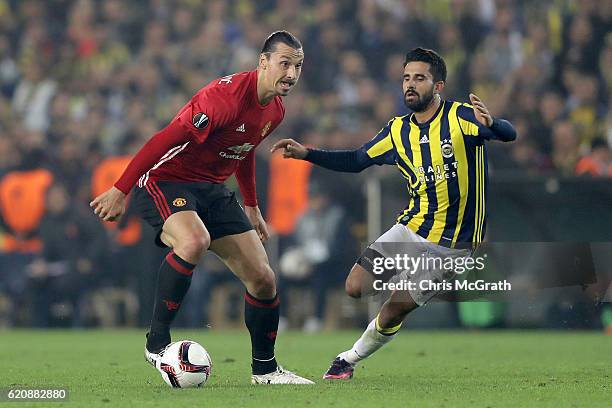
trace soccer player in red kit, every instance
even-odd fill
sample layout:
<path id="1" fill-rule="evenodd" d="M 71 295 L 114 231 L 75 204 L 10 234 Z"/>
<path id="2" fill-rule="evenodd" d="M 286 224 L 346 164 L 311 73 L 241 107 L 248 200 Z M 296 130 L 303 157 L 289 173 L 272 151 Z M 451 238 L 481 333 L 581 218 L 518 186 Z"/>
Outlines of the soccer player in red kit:
<path id="1" fill-rule="evenodd" d="M 215 80 L 200 90 L 179 112 L 168 126 L 153 136 L 136 155 L 113 187 L 93 200 L 90 205 L 99 217 L 107 221 L 116 220 L 125 210 L 126 195 L 136 185 L 132 198 L 142 217 L 158 231 L 156 244 L 171 248 L 159 271 L 153 315 L 145 350 L 146 359 L 159 370 L 161 356 L 171 341 L 170 326 L 190 285 L 192 272 L 199 259 L 208 248 L 216 253 L 245 286 L 245 321 L 251 337 L 252 349 L 252 383 L 257 384 L 313 384 L 313 382 L 282 369 L 276 362 L 274 349 L 279 317 L 279 301 L 276 291 L 275 275 L 270 267 L 262 242 L 269 237 L 265 222 L 257 205 L 254 148 L 282 122 L 285 112 L 281 97 L 287 95 L 299 80 L 304 56 L 301 42 L 288 31 L 278 31 L 271 34 L 264 43 L 256 70 L 229 75 Z M 244 210 L 223 183 L 232 173 L 236 176 L 244 201 Z"/>

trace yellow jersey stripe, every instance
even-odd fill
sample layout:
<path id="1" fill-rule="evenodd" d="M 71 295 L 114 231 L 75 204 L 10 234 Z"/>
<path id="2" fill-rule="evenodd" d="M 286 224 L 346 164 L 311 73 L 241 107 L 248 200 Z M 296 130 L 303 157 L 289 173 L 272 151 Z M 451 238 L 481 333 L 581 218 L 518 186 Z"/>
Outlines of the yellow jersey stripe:
<path id="1" fill-rule="evenodd" d="M 457 175 L 460 194 L 458 216 L 452 243 L 454 247 L 456 243 L 463 221 L 466 206 L 468 191 L 468 163 L 465 143 L 457 115 L 457 108 L 459 104 L 454 102 L 449 114 L 449 129 L 451 136 L 454 152 L 457 163 Z"/>
<path id="2" fill-rule="evenodd" d="M 414 164 L 410 160 L 406 152 L 406 149 L 402 141 L 402 136 L 401 131 L 404 124 L 404 120 L 408 120 L 407 117 L 397 117 L 393 122 L 391 126 L 391 135 L 392 141 L 401 160 L 398 164 L 403 174 L 408 176 L 410 180 L 415 180 L 410 182 L 411 188 L 416 188 L 419 182 L 416 170 Z M 406 163 L 407 169 L 402 166 Z M 412 176 L 409 174 L 412 173 Z"/>
<path id="3" fill-rule="evenodd" d="M 472 242 L 478 244 L 478 230 L 480 210 L 480 176 L 479 178 L 480 170 L 480 157 L 478 147 L 476 147 L 475 156 L 475 177 L 476 181 L 475 186 L 476 186 L 475 191 L 475 210 L 474 214 Z"/>
<path id="4" fill-rule="evenodd" d="M 378 142 L 373 146 L 366 151 L 367 155 L 371 158 L 377 157 L 384 154 L 393 148 L 393 144 L 389 135 L 388 135 Z"/>
<path id="5" fill-rule="evenodd" d="M 446 178 L 444 177 L 443 168 L 444 159 L 442 155 L 441 142 L 441 121 L 442 115 L 438 115 L 438 117 L 429 124 L 429 142 L 431 161 L 434 168 L 435 186 L 435 194 L 437 201 L 437 209 L 448 208 L 448 191 Z M 433 225 L 427 239 L 433 242 L 439 242 L 443 233 L 446 222 L 446 211 L 435 211 L 434 216 Z M 441 113 L 445 109 L 443 105 Z"/>
<path id="6" fill-rule="evenodd" d="M 480 194 L 481 198 L 481 209 L 479 229 L 479 242 L 482 242 L 484 233 L 483 228 L 484 228 L 485 212 L 485 171 L 484 150 L 484 146 L 480 146 L 480 160 L 481 166 L 480 170 L 481 184 Z"/>
<path id="7" fill-rule="evenodd" d="M 477 125 L 461 118 L 458 118 L 459 120 L 460 125 L 463 131 L 466 135 L 475 136 L 477 136 L 479 132 Z"/>

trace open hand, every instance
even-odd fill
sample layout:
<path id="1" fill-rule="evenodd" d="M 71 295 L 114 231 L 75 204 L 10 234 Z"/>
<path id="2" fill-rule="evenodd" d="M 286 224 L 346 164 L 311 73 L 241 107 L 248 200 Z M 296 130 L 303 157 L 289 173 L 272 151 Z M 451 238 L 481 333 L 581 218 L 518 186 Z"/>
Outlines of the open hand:
<path id="1" fill-rule="evenodd" d="M 485 126 L 490 127 L 493 123 L 493 118 L 484 104 L 475 94 L 471 93 L 469 94 L 470 101 L 473 106 L 474 113 L 477 120 Z"/>

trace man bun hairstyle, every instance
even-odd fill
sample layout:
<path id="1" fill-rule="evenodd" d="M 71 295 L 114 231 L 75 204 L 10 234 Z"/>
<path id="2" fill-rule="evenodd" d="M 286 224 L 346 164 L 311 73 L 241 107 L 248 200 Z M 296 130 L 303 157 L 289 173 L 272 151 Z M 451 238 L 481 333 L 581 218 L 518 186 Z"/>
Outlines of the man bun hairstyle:
<path id="1" fill-rule="evenodd" d="M 277 43 L 283 43 L 292 48 L 296 49 L 301 49 L 302 45 L 298 38 L 289 32 L 285 30 L 280 30 L 274 32 L 267 37 L 262 48 L 261 53 L 266 54 L 274 52 Z"/>
<path id="2" fill-rule="evenodd" d="M 430 65 L 430 71 L 433 77 L 434 82 L 442 81 L 446 82 L 447 70 L 445 62 L 441 56 L 431 49 L 426 49 L 419 47 L 407 52 L 403 68 L 410 62 L 423 62 Z"/>

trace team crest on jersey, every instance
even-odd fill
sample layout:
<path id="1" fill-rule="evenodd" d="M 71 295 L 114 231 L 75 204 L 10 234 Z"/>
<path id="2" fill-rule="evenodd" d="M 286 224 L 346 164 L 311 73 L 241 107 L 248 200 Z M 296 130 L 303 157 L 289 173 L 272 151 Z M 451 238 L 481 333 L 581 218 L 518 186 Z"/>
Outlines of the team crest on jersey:
<path id="1" fill-rule="evenodd" d="M 192 121 L 193 125 L 198 129 L 203 129 L 207 127 L 209 123 L 209 119 L 205 113 L 199 112 L 194 115 Z"/>
<path id="2" fill-rule="evenodd" d="M 449 158 L 453 156 L 454 150 L 451 144 L 447 143 L 446 143 L 441 146 L 441 148 L 442 156 L 445 158 Z"/>
<path id="3" fill-rule="evenodd" d="M 182 207 L 186 205 L 187 201 L 185 198 L 177 198 L 173 200 L 172 204 L 176 207 Z"/>
<path id="4" fill-rule="evenodd" d="M 268 121 L 262 130 L 261 135 L 262 138 L 264 138 L 269 130 L 271 126 L 271 121 Z"/>

